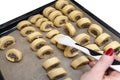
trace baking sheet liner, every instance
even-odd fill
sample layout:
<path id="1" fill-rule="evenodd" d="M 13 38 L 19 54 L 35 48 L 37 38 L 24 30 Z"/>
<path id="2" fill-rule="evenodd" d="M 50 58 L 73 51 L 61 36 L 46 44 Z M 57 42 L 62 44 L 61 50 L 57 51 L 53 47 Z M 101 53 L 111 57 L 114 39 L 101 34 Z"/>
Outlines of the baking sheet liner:
<path id="1" fill-rule="evenodd" d="M 41 66 L 43 62 L 50 58 L 54 56 L 59 58 L 61 60 L 61 64 L 58 66 L 56 67 L 63 67 L 67 72 L 68 73 L 67 76 L 64 77 L 57 80 L 62 80 L 68 77 L 70 77 L 74 80 L 79 80 L 81 75 L 85 72 L 89 70 L 90 69 L 89 66 L 86 65 L 85 67 L 79 70 L 74 70 L 70 65 L 71 61 L 82 55 L 84 55 L 80 52 L 79 51 L 80 55 L 74 58 L 68 58 L 64 57 L 63 52 L 54 45 L 53 46 L 50 42 L 50 39 L 46 38 L 45 36 L 46 32 L 43 32 L 39 31 L 44 35 L 43 37 L 47 42 L 47 44 L 51 46 L 54 50 L 54 55 L 52 55 L 52 56 L 45 59 L 40 59 L 34 54 L 37 52 L 32 51 L 30 48 L 30 43 L 26 40 L 27 39 L 21 36 L 19 31 L 17 30 L 15 31 L 10 33 L 9 35 L 10 35 L 16 38 L 16 45 L 8 49 L 4 51 L 0 51 L 0 69 L 5 79 L 6 80 L 49 80 L 48 76 L 47 75 L 46 70 Z M 8 61 L 5 57 L 5 54 L 7 50 L 8 50 L 12 48 L 14 48 L 18 49 L 23 52 L 23 60 L 21 62 L 17 63 L 12 63 Z M 120 38 L 116 36 L 111 32 L 107 29 L 97 22 L 91 17 L 84 12 L 75 5 L 77 9 L 83 12 L 86 18 L 87 16 L 92 22 L 97 24 L 101 26 L 103 28 L 104 32 L 109 33 L 112 37 L 113 38 L 109 41 L 115 40 L 119 42 Z M 86 33 L 90 35 L 87 31 L 87 27 L 86 29 L 81 29 L 76 26 L 76 24 L 70 21 L 75 27 L 77 31 L 76 35 L 80 33 Z M 57 29 L 62 33 L 65 34 L 67 33 L 65 33 L 63 28 L 58 28 L 54 27 Z M 95 37 L 94 39 L 91 35 L 91 43 L 95 43 L 94 42 Z M 71 1 L 70 3 L 74 5 Z M 40 30 L 36 28 L 38 31 Z M 102 49 L 104 46 L 101 47 L 101 48 Z M 51 6 L 53 6 L 52 4 Z"/>

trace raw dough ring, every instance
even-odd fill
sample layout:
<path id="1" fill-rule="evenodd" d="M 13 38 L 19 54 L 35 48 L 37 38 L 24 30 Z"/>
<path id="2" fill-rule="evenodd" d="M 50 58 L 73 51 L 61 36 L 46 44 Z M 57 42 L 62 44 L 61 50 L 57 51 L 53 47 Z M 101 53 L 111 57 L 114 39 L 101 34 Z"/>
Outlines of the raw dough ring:
<path id="1" fill-rule="evenodd" d="M 48 7 L 43 10 L 43 14 L 46 18 L 47 17 L 49 16 L 51 12 L 55 11 L 56 9 L 52 7 Z"/>
<path id="2" fill-rule="evenodd" d="M 61 33 L 56 29 L 53 30 L 49 31 L 46 35 L 46 37 L 50 39 L 56 35 Z"/>
<path id="3" fill-rule="evenodd" d="M 55 3 L 55 8 L 59 10 L 62 10 L 65 6 L 69 4 L 69 2 L 65 0 L 60 0 Z"/>
<path id="4" fill-rule="evenodd" d="M 44 17 L 40 14 L 37 14 L 35 15 L 30 18 L 30 22 L 34 24 L 35 24 L 38 19 L 42 18 Z"/>
<path id="5" fill-rule="evenodd" d="M 52 22 L 48 21 L 46 21 L 42 23 L 40 27 L 40 30 L 44 32 L 46 32 L 51 31 L 54 26 Z"/>
<path id="6" fill-rule="evenodd" d="M 113 41 L 104 47 L 104 51 L 106 51 L 110 48 L 114 49 L 115 53 L 118 53 L 120 48 L 120 43 L 116 41 Z"/>
<path id="7" fill-rule="evenodd" d="M 7 51 L 6 54 L 6 59 L 12 62 L 17 62 L 21 61 L 23 56 L 22 57 L 22 52 L 16 49 L 11 49 Z"/>
<path id="8" fill-rule="evenodd" d="M 77 21 L 77 26 L 80 28 L 88 28 L 92 23 L 89 18 L 82 18 Z"/>
<path id="9" fill-rule="evenodd" d="M 76 30 L 72 24 L 70 23 L 66 23 L 64 29 L 67 34 L 72 37 L 75 35 L 76 31 Z"/>
<path id="10" fill-rule="evenodd" d="M 59 11 L 58 10 L 54 11 L 51 13 L 50 14 L 48 17 L 51 21 L 55 21 L 54 20 L 57 16 L 61 16 L 63 14 Z"/>
<path id="11" fill-rule="evenodd" d="M 28 35 L 27 38 L 28 41 L 31 42 L 36 39 L 39 38 L 43 37 L 41 36 L 43 35 L 39 32 L 38 31 L 34 32 Z"/>
<path id="12" fill-rule="evenodd" d="M 64 55 L 65 57 L 72 58 L 78 55 L 79 53 L 80 52 L 76 49 L 68 46 L 69 47 L 66 47 L 64 51 Z"/>
<path id="13" fill-rule="evenodd" d="M 77 10 L 75 10 L 71 12 L 68 16 L 70 20 L 75 22 L 76 21 L 77 21 L 83 17 L 83 13 Z"/>
<path id="14" fill-rule="evenodd" d="M 85 46 L 89 44 L 90 42 L 90 36 L 89 35 L 85 33 L 80 33 L 82 34 L 77 35 L 74 40 L 79 44 L 83 46 Z"/>
<path id="15" fill-rule="evenodd" d="M 25 20 L 22 21 L 17 24 L 17 29 L 20 30 L 28 26 L 32 26 L 32 25 L 29 21 Z"/>
<path id="16" fill-rule="evenodd" d="M 30 34 L 36 31 L 36 29 L 34 27 L 30 26 L 23 28 L 20 32 L 23 37 L 25 37 Z"/>
<path id="17" fill-rule="evenodd" d="M 64 68 L 56 68 L 51 70 L 47 73 L 48 75 L 51 80 L 55 80 L 56 79 L 64 76 L 68 74 L 67 73 Z"/>
<path id="18" fill-rule="evenodd" d="M 89 62 L 89 60 L 86 56 L 82 56 L 72 61 L 71 65 L 74 69 L 78 69 L 85 65 Z"/>
<path id="19" fill-rule="evenodd" d="M 90 44 L 84 47 L 86 47 L 86 48 L 96 51 L 100 51 L 100 48 L 95 44 Z"/>
<path id="20" fill-rule="evenodd" d="M 36 51 L 48 43 L 44 40 L 45 39 L 39 38 L 35 40 L 31 43 L 31 45 L 30 46 L 33 51 Z"/>
<path id="21" fill-rule="evenodd" d="M 54 58 L 51 58 L 45 61 L 42 66 L 47 70 L 49 70 L 59 65 L 61 62 L 57 57 L 52 57 Z"/>
<path id="22" fill-rule="evenodd" d="M 67 79 L 63 79 L 66 80 L 73 80 L 70 78 L 65 78 Z"/>
<path id="23" fill-rule="evenodd" d="M 46 18 L 40 18 L 40 20 L 39 18 L 35 24 L 37 28 L 38 26 L 40 28 L 42 23 L 46 21 L 48 21 L 48 19 Z"/>
<path id="24" fill-rule="evenodd" d="M 89 33 L 94 37 L 96 37 L 103 33 L 103 30 L 100 26 L 96 24 L 92 24 L 92 26 L 91 24 L 88 30 Z"/>
<path id="25" fill-rule="evenodd" d="M 105 33 L 104 33 L 100 35 L 95 39 L 95 43 L 100 46 L 101 46 L 108 42 L 111 36 L 109 34 Z"/>
<path id="26" fill-rule="evenodd" d="M 14 37 L 10 36 L 5 36 L 1 38 L 0 39 L 0 48 L 1 50 L 5 50 L 5 49 L 10 47 L 14 45 L 15 45 L 16 40 L 15 39 Z"/>
<path id="27" fill-rule="evenodd" d="M 46 45 L 42 47 L 38 50 L 36 55 L 40 58 L 43 59 L 41 58 L 45 58 L 51 55 L 52 53 L 53 55 L 53 48 L 49 47 L 51 46 Z"/>
<path id="28" fill-rule="evenodd" d="M 57 48 L 62 49 L 60 50 L 65 50 L 66 46 L 61 44 L 57 43 Z"/>
<path id="29" fill-rule="evenodd" d="M 55 45 L 57 44 L 57 41 L 55 39 L 60 35 L 62 34 L 58 34 L 56 35 L 52 38 L 51 38 L 50 42 Z"/>
<path id="30" fill-rule="evenodd" d="M 56 27 L 64 27 L 64 25 L 68 22 L 68 18 L 67 17 L 62 15 L 63 16 L 59 16 L 55 18 L 54 23 Z"/>
<path id="31" fill-rule="evenodd" d="M 66 5 L 62 10 L 62 11 L 65 15 L 69 15 L 70 13 L 76 9 L 73 5 Z"/>

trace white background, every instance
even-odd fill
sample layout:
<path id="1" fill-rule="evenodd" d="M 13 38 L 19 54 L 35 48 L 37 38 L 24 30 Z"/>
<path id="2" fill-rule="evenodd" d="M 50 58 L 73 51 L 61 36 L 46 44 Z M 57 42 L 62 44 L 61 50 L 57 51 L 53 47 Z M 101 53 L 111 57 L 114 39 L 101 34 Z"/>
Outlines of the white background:
<path id="1" fill-rule="evenodd" d="M 101 19 L 105 22 L 111 26 L 119 32 L 120 32 L 119 26 L 120 24 L 120 1 L 118 0 L 75 0 L 90 11 Z M 53 0 L 0 0 L 0 24 L 4 23 L 8 21 L 21 15 L 33 10 L 48 3 L 52 1 L 55 1 Z"/>

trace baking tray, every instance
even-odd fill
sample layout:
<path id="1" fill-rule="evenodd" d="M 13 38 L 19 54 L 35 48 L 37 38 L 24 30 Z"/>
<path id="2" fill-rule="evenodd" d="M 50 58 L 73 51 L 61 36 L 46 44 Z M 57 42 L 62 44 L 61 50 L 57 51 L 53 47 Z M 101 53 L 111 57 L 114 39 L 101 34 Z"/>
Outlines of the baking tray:
<path id="1" fill-rule="evenodd" d="M 31 16 L 40 13 L 42 14 L 43 9 L 49 6 L 53 6 L 53 4 L 57 1 L 54 1 L 44 6 L 34 10 L 21 16 L 10 21 L 1 25 L 0 26 L 0 37 L 5 36 L 3 35 L 8 35 L 8 34 L 18 38 L 19 39 L 19 43 L 23 43 L 20 45 L 18 43 L 13 47 L 20 49 L 23 53 L 24 51 L 24 59 L 19 63 L 11 63 L 5 59 L 4 53 L 8 50 L 8 49 L 4 51 L 0 51 L 0 52 L 2 56 L 0 56 L 0 69 L 2 74 L 0 74 L 0 80 L 45 80 L 49 80 L 45 73 L 47 72 L 40 66 L 41 62 L 42 62 L 48 59 L 41 59 L 41 60 L 37 58 L 36 57 L 34 54 L 36 52 L 31 52 L 29 46 L 29 44 L 26 39 L 22 37 L 19 33 L 20 32 L 16 30 L 16 26 L 18 22 L 28 19 Z M 62 52 L 53 45 L 51 45 L 49 41 L 48 42 L 48 44 L 55 49 L 55 52 L 53 53 L 58 53 L 54 55 L 60 58 L 59 59 L 63 60 L 59 67 L 64 67 L 65 69 L 68 73 L 68 75 L 61 79 L 58 80 L 62 80 L 66 77 L 70 77 L 74 80 L 79 80 L 80 75 L 91 68 L 87 67 L 89 66 L 85 66 L 82 70 L 74 70 L 70 67 L 70 63 L 73 59 L 63 58 L 63 54 L 61 54 Z M 113 35 L 113 39 L 118 41 L 119 43 L 120 38 L 120 34 L 108 25 L 94 15 L 82 6 L 75 1 L 74 0 L 70 0 L 70 3 L 76 6 L 76 8 L 84 12 L 85 16 L 86 16 L 92 20 L 92 22 L 96 23 L 103 27 L 106 32 L 111 34 L 112 37 Z M 86 30 L 81 30 L 81 32 L 84 32 Z M 25 47 L 20 47 L 24 45 L 22 44 L 27 44 L 23 46 Z M 71 22 L 74 26 L 75 24 Z M 45 33 L 42 34 L 45 35 Z M 62 32 L 64 33 L 63 30 Z M 62 63 L 65 62 L 67 63 Z M 77 33 L 79 33 L 78 31 Z M 69 65 L 69 69 L 68 67 Z M 47 40 L 46 38 L 44 37 Z M 4 79 L 3 78 L 4 76 Z"/>

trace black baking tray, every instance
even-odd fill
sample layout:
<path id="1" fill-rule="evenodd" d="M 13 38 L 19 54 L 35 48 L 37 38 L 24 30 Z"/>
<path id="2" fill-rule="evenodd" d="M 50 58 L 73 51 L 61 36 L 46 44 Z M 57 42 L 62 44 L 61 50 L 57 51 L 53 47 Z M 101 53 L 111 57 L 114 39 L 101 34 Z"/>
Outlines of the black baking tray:
<path id="1" fill-rule="evenodd" d="M 56 1 L 56 0 L 48 4 L 46 4 L 46 5 L 36 9 L 21 16 L 7 22 L 1 25 L 0 26 L 0 37 L 1 37 L 10 33 L 14 31 L 15 29 L 16 31 L 16 27 L 14 27 L 18 24 L 17 23 L 23 20 L 27 19 L 31 16 L 39 13 L 42 13 L 43 9 L 55 3 Z M 70 0 L 70 1 L 81 9 L 95 20 L 99 23 L 105 27 L 114 34 L 118 37 L 120 38 L 120 33 L 115 30 L 107 24 L 93 14 L 81 5 L 74 0 Z M 4 75 L 3 77 L 1 71 L 0 73 L 0 80 L 4 80 L 4 77 L 3 79 Z"/>

